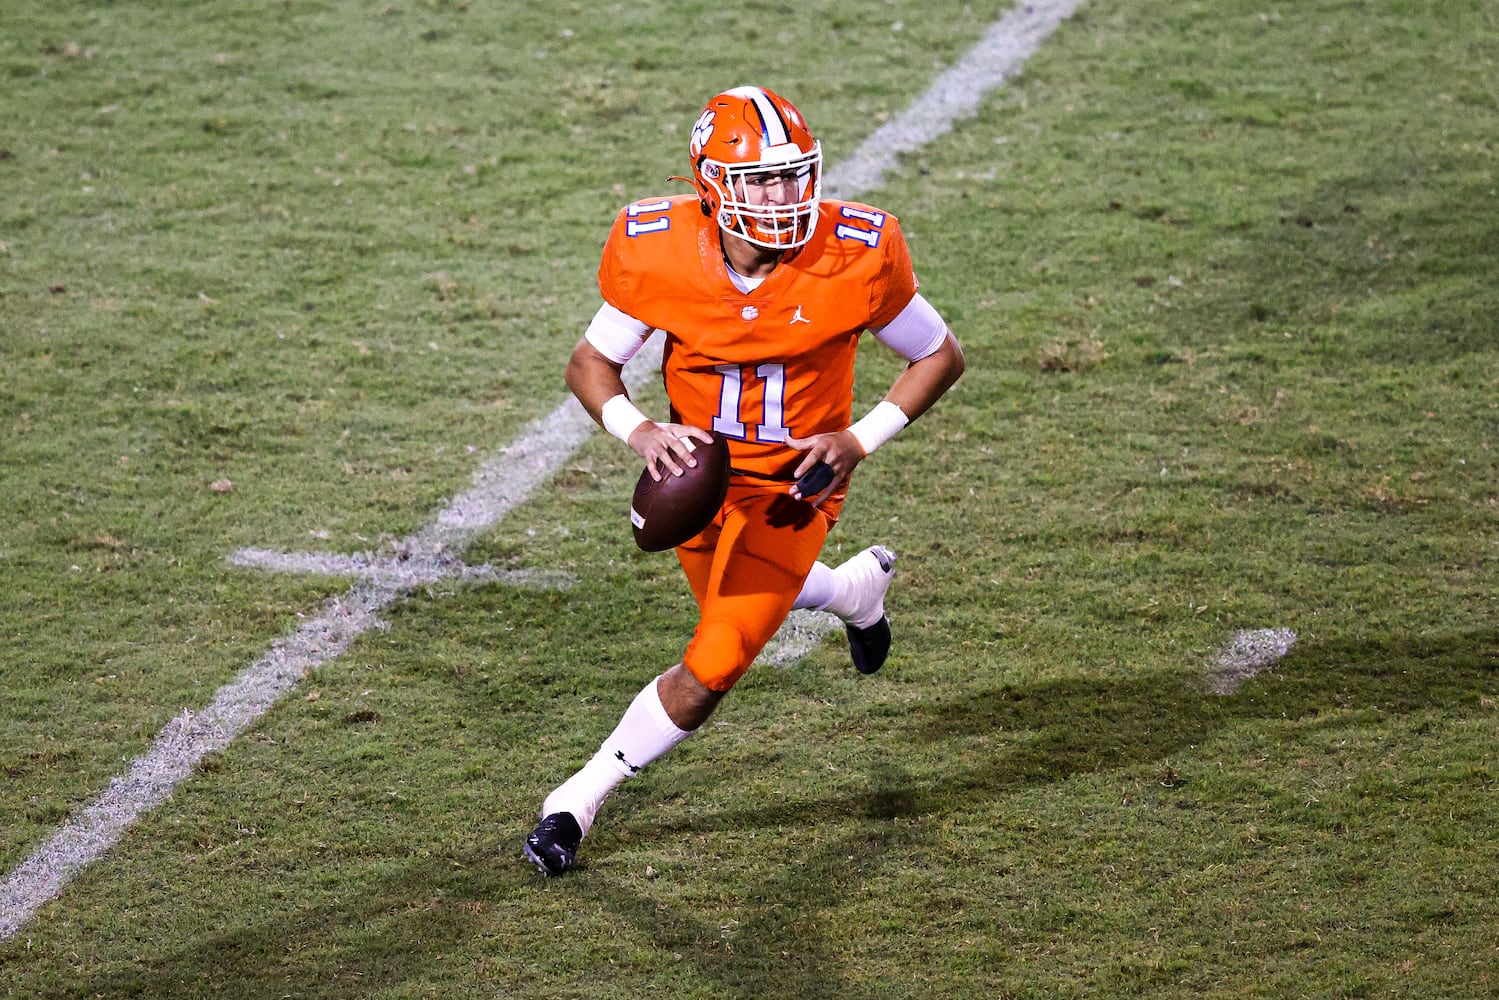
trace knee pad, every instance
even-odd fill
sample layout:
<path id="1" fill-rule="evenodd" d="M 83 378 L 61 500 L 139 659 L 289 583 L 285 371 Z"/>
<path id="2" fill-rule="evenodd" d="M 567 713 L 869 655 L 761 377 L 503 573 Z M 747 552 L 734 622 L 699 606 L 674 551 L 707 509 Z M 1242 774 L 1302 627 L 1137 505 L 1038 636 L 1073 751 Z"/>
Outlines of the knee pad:
<path id="1" fill-rule="evenodd" d="M 736 625 L 723 621 L 705 621 L 700 623 L 687 649 L 684 659 L 685 667 L 706 687 L 720 692 L 729 690 L 748 668 L 752 657 L 748 655 L 745 636 Z"/>

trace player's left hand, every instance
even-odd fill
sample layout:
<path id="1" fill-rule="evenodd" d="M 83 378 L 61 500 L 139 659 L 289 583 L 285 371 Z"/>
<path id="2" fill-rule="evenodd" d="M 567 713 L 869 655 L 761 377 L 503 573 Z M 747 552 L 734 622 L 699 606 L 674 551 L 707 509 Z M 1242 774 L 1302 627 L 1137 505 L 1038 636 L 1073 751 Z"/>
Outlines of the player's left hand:
<path id="1" fill-rule="evenodd" d="M 866 456 L 854 434 L 845 431 L 813 435 L 803 439 L 787 434 L 786 443 L 791 447 L 805 454 L 794 470 L 797 481 L 788 489 L 792 497 L 818 505 L 845 483 L 858 463 Z M 825 485 L 819 485 L 817 479 L 827 477 L 808 476 L 821 465 L 825 465 L 832 475 Z"/>

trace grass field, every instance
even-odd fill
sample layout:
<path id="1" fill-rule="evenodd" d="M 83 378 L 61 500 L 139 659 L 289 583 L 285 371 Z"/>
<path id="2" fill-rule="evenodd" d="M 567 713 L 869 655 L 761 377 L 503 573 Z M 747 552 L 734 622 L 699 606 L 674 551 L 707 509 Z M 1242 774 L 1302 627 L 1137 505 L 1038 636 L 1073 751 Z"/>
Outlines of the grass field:
<path id="1" fill-rule="evenodd" d="M 0 944 L 0 997 L 496 997 L 1477 998 L 1499 994 L 1499 176 L 1499 14 L 1487 0 L 1090 1 L 970 117 L 910 154 L 866 199 L 901 216 L 924 288 L 965 345 L 970 370 L 945 401 L 862 468 L 828 560 L 883 541 L 902 556 L 890 606 L 899 644 L 884 672 L 858 677 L 834 636 L 792 664 L 757 666 L 703 731 L 611 799 L 568 877 L 542 881 L 518 853 L 543 795 L 593 750 L 644 681 L 677 659 L 692 625 L 691 600 L 672 558 L 634 549 L 623 512 L 638 466 L 628 449 L 597 433 L 462 554 L 467 565 L 562 575 L 556 588 L 446 579 L 414 585 L 341 655 L 329 657 Z M 403 544 L 561 404 L 561 366 L 595 307 L 597 252 L 615 211 L 629 200 L 681 190 L 687 130 L 709 94 L 746 81 L 775 87 L 802 106 L 836 165 L 957 61 L 1009 7 L 946 1 L 579 5 L 323 0 L 93 3 L 8 0 L 0 14 L 0 770 L 0 881 L 158 740 L 355 583 L 348 577 L 248 570 L 229 561 L 241 549 L 398 557 Z M 1223 654 L 1238 635 L 1295 633 L 1286 656 L 1228 684 Z M 878 399 L 896 364 L 873 343 L 861 359 L 858 412 Z"/>

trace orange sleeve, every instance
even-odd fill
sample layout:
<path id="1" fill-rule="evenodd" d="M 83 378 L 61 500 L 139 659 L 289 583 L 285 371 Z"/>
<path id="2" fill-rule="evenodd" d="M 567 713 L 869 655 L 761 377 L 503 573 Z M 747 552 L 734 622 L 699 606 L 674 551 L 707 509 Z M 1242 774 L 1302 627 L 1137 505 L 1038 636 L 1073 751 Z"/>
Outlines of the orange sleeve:
<path id="1" fill-rule="evenodd" d="M 599 289 L 604 300 L 610 305 L 630 315 L 635 315 L 630 306 L 632 292 L 636 282 L 632 281 L 632 273 L 626 262 L 628 245 L 624 234 L 627 221 L 627 209 L 622 209 L 617 216 L 606 239 L 601 258 L 598 276 Z"/>
<path id="2" fill-rule="evenodd" d="M 605 242 L 598 275 L 600 293 L 608 304 L 657 329 L 670 329 L 680 320 L 683 304 L 692 302 L 699 292 L 692 278 L 700 272 L 701 211 L 694 195 L 637 201 L 620 210 Z"/>

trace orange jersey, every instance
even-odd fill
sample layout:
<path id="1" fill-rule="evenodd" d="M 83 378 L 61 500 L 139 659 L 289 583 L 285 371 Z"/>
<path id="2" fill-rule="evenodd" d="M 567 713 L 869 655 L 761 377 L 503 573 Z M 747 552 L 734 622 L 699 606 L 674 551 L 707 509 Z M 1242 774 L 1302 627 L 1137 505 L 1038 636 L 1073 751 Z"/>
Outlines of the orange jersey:
<path id="1" fill-rule="evenodd" d="M 607 303 L 667 335 L 662 373 L 674 421 L 716 431 L 729 439 L 732 465 L 737 472 L 788 480 L 802 455 L 784 443 L 788 434 L 800 438 L 850 427 L 855 356 L 859 337 L 867 328 L 888 324 L 912 299 L 918 287 L 904 238 L 895 216 L 861 204 L 823 200 L 812 240 L 773 271 L 757 288 L 746 294 L 732 284 L 720 247 L 718 226 L 702 213 L 695 194 L 629 204 L 618 216 L 605 245 L 599 273 L 600 290 Z"/>

